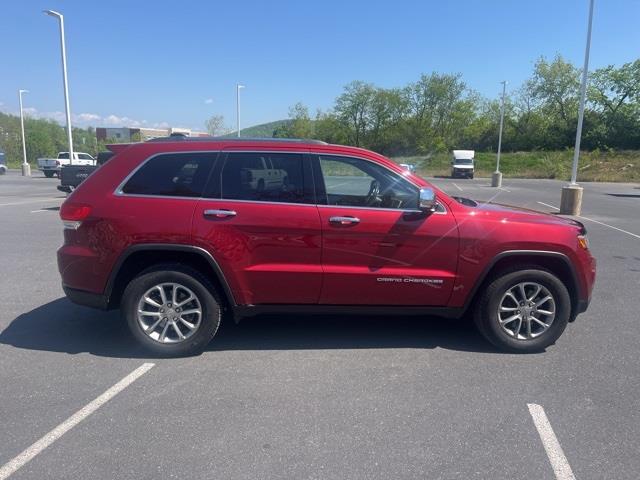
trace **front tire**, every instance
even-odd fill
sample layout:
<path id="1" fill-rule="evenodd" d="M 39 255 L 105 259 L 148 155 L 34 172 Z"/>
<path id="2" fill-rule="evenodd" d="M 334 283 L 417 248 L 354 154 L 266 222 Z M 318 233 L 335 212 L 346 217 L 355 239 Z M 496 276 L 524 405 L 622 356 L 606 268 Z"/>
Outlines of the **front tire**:
<path id="1" fill-rule="evenodd" d="M 221 320 L 222 304 L 214 286 L 200 273 L 190 268 L 177 264 L 168 264 L 154 267 L 140 274 L 131 281 L 124 291 L 121 307 L 132 335 L 144 348 L 160 356 L 182 356 L 198 354 L 207 346 L 218 330 Z"/>
<path id="2" fill-rule="evenodd" d="M 44 174 L 46 178 L 53 178 L 53 177 L 55 173 L 54 171 L 44 171 Z"/>
<path id="3" fill-rule="evenodd" d="M 571 302 L 569 292 L 561 280 L 550 272 L 532 267 L 506 273 L 494 279 L 482 293 L 475 306 L 474 319 L 476 325 L 485 338 L 502 350 L 518 353 L 529 353 L 538 352 L 555 343 L 566 327 L 571 313 Z"/>

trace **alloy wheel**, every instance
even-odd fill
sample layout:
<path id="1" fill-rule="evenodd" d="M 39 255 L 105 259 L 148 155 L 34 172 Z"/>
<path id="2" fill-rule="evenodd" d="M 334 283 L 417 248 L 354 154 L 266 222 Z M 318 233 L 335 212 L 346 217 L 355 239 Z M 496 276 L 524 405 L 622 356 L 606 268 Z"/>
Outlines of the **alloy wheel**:
<path id="1" fill-rule="evenodd" d="M 521 282 L 507 289 L 498 305 L 498 318 L 501 329 L 511 337 L 520 340 L 530 340 L 540 336 L 549 329 L 555 319 L 556 311 L 556 302 L 552 294 L 545 286 L 535 282 Z"/>
<path id="2" fill-rule="evenodd" d="M 190 289 L 180 284 L 171 282 L 158 284 L 146 291 L 139 300 L 137 310 L 137 321 L 143 332 L 153 340 L 163 344 L 180 343 L 194 335 L 200 326 L 203 313 L 201 303 L 196 294 Z"/>

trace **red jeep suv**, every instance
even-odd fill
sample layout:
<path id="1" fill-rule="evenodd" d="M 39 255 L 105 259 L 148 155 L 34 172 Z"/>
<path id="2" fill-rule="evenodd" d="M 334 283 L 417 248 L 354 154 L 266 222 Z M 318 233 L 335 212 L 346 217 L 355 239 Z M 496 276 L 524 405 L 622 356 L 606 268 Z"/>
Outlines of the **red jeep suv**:
<path id="1" fill-rule="evenodd" d="M 238 319 L 264 312 L 414 314 L 457 318 L 470 311 L 484 337 L 501 349 L 518 352 L 540 351 L 556 341 L 568 323 L 588 307 L 595 278 L 595 261 L 589 251 L 584 227 L 579 222 L 541 213 L 451 197 L 385 157 L 366 150 L 311 141 L 281 140 L 228 140 L 209 138 L 167 138 L 143 143 L 112 145 L 113 157 L 93 173 L 63 203 L 60 213 L 64 226 L 64 244 L 57 253 L 65 294 L 75 303 L 106 309 L 120 307 L 136 340 L 159 355 L 187 355 L 203 349 L 215 335 L 223 316 Z"/>

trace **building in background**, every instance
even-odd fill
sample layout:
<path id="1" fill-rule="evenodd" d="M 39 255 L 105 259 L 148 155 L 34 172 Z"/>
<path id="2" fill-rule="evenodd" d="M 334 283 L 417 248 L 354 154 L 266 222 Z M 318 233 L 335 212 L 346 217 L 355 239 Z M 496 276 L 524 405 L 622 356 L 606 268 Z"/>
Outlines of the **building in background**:
<path id="1" fill-rule="evenodd" d="M 180 128 L 132 128 L 126 127 L 116 128 L 98 127 L 96 130 L 96 140 L 101 141 L 114 140 L 118 142 L 144 141 L 159 137 L 164 137 L 176 133 L 183 134 L 187 136 L 196 137 L 208 136 L 209 134 L 205 132 L 199 132 L 188 129 Z"/>

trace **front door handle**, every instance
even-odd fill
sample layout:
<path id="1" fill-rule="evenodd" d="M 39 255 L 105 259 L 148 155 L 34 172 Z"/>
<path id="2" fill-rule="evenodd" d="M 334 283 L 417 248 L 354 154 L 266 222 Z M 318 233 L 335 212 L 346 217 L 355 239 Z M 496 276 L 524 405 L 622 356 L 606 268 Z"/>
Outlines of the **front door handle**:
<path id="1" fill-rule="evenodd" d="M 224 218 L 231 217 L 235 217 L 236 215 L 236 211 L 232 210 L 224 209 L 207 209 L 209 210 L 204 210 L 204 216 L 207 217 Z"/>
<path id="2" fill-rule="evenodd" d="M 354 225 L 360 223 L 360 219 L 356 217 L 348 216 L 333 216 L 335 217 L 330 217 L 329 222 L 332 224 L 345 225 Z"/>

